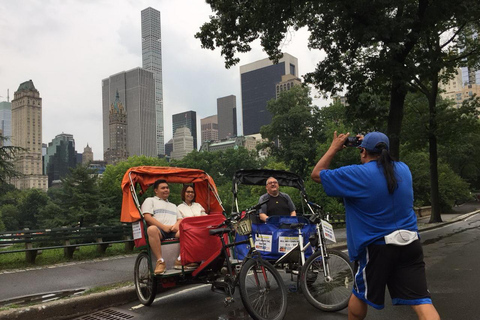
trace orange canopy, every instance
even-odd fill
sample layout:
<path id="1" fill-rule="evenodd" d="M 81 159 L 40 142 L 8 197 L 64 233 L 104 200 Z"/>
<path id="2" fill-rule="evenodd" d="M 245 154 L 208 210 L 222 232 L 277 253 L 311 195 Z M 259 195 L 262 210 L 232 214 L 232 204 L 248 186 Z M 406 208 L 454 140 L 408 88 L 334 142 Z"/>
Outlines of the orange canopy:
<path id="1" fill-rule="evenodd" d="M 134 188 L 138 184 L 143 192 L 158 179 L 163 179 L 170 183 L 194 184 L 196 195 L 196 201 L 203 206 L 208 213 L 216 212 L 221 213 L 223 208 L 219 200 L 217 189 L 213 180 L 208 174 L 201 170 L 184 168 L 170 167 L 142 166 L 129 168 L 122 179 L 122 191 L 123 195 L 121 217 L 121 222 L 133 222 L 140 219 L 140 215 L 130 188 L 133 184 Z"/>

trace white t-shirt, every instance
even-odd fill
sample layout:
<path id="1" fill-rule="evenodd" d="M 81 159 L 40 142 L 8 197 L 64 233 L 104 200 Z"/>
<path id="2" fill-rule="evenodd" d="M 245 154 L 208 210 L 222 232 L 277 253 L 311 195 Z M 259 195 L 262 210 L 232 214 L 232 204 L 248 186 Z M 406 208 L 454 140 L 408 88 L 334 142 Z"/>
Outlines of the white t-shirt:
<path id="1" fill-rule="evenodd" d="M 191 206 L 189 206 L 184 202 L 178 206 L 178 210 L 183 218 L 207 215 L 204 208 L 198 203 L 194 202 L 193 202 Z"/>
<path id="2" fill-rule="evenodd" d="M 161 223 L 167 225 L 174 225 L 178 219 L 183 219 L 175 204 L 171 203 L 160 198 L 156 196 L 152 197 L 146 198 L 141 207 L 143 214 L 147 213 L 152 214 L 153 217 Z"/>

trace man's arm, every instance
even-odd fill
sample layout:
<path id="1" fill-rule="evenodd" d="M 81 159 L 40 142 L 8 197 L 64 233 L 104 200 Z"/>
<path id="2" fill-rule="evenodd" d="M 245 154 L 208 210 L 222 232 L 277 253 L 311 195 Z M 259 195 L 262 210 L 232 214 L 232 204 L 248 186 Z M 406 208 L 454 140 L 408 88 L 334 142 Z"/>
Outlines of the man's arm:
<path id="1" fill-rule="evenodd" d="M 282 195 L 286 198 L 288 206 L 291 211 L 290 216 L 296 216 L 296 213 L 295 206 L 289 195 L 285 193 L 281 193 L 281 195 Z"/>
<path id="2" fill-rule="evenodd" d="M 267 214 L 266 213 L 267 209 L 267 205 L 266 203 L 262 205 L 259 210 L 259 217 L 261 221 L 266 222 L 266 221 L 268 218 Z M 260 196 L 258 203 L 260 203 L 266 200 L 268 198 L 266 198 L 268 194 L 263 194 L 265 195 Z"/>
<path id="3" fill-rule="evenodd" d="M 311 174 L 311 179 L 318 183 L 321 183 L 320 172 L 329 168 L 330 164 L 336 153 L 344 148 L 344 144 L 350 133 L 342 134 L 337 135 L 337 131 L 335 131 L 332 143 L 327 152 L 323 155 L 314 168 Z"/>
<path id="4" fill-rule="evenodd" d="M 144 216 L 145 220 L 149 226 L 153 225 L 158 227 L 164 231 L 167 232 L 171 232 L 171 226 L 166 225 L 160 222 L 156 219 L 155 219 L 151 213 L 144 213 Z"/>

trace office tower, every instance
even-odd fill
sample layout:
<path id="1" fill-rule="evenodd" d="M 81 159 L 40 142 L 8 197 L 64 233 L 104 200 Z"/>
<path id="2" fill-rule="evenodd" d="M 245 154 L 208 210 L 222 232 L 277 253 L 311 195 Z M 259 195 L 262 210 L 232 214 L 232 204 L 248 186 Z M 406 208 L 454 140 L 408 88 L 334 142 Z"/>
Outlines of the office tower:
<path id="1" fill-rule="evenodd" d="M 42 160 L 42 99 L 32 80 L 21 83 L 18 89 L 14 94 L 14 98 L 12 101 L 12 145 L 23 148 L 17 155 L 15 162 L 15 169 L 22 174 L 22 176 L 11 180 L 17 189 L 37 188 L 47 190 L 47 176 L 43 175 Z"/>
<path id="2" fill-rule="evenodd" d="M 282 76 L 282 78 L 281 82 L 277 83 L 276 86 L 276 98 L 277 100 L 282 92 L 290 90 L 293 86 L 300 85 L 301 85 L 301 79 L 293 75 L 289 74 Z"/>
<path id="3" fill-rule="evenodd" d="M 4 146 L 11 146 L 11 139 L 12 131 L 11 127 L 12 117 L 12 110 L 11 103 L 6 101 L 2 101 L 4 102 L 0 102 L 0 129 L 5 140 L 0 141 Z"/>
<path id="4" fill-rule="evenodd" d="M 93 161 L 93 152 L 91 146 L 90 148 L 87 142 L 87 146 L 84 149 L 84 151 L 82 155 L 82 162 L 80 162 L 84 165 L 88 165 L 91 162 Z"/>
<path id="5" fill-rule="evenodd" d="M 173 138 L 169 140 L 165 145 L 165 156 L 166 156 L 170 157 L 171 155 L 172 150 L 173 152 Z"/>
<path id="6" fill-rule="evenodd" d="M 173 150 L 171 153 L 171 158 L 174 159 L 180 160 L 189 153 L 193 151 L 194 147 L 193 138 L 190 129 L 184 126 L 177 129 L 173 137 Z"/>
<path id="7" fill-rule="evenodd" d="M 285 52 L 277 64 L 273 64 L 268 58 L 251 63 L 240 67 L 242 99 L 242 112 L 243 134 L 247 135 L 259 133 L 262 125 L 271 124 L 272 116 L 266 108 L 268 101 L 276 98 L 276 84 L 282 81 L 282 76 L 288 74 L 298 77 L 298 59 Z"/>
<path id="8" fill-rule="evenodd" d="M 218 130 L 218 119 L 217 115 L 214 115 L 201 119 L 201 140 L 202 144 L 206 141 L 216 141 L 219 139 Z"/>
<path id="9" fill-rule="evenodd" d="M 104 160 L 109 164 L 114 164 L 128 159 L 127 142 L 127 115 L 125 109 L 120 99 L 118 90 L 116 93 L 115 100 L 110 106 L 109 113 L 109 138 L 110 142 L 109 149 L 105 152 L 104 156 Z"/>
<path id="10" fill-rule="evenodd" d="M 174 114 L 172 117 L 172 122 L 173 134 L 175 134 L 176 130 L 182 127 L 186 127 L 191 130 L 190 131 L 193 138 L 194 148 L 196 151 L 197 149 L 197 133 L 196 116 L 196 112 L 194 111 L 187 111 L 178 114 Z"/>
<path id="11" fill-rule="evenodd" d="M 237 130 L 236 107 L 236 95 L 228 95 L 230 96 L 222 97 L 217 99 L 217 105 L 218 127 L 218 139 L 224 139 L 238 136 L 237 135 Z"/>
<path id="12" fill-rule="evenodd" d="M 75 143 L 73 135 L 63 133 L 56 136 L 48 145 L 44 163 L 46 175 L 48 176 L 48 186 L 51 187 L 53 182 L 60 180 L 66 176 L 70 172 L 70 168 L 75 168 L 77 164 L 75 148 Z"/>
<path id="13" fill-rule="evenodd" d="M 127 137 L 126 142 L 128 155 L 143 155 L 151 157 L 157 157 L 155 125 L 155 99 L 154 78 L 152 72 L 141 68 L 136 68 L 131 70 L 118 73 L 106 79 L 102 80 L 102 102 L 103 124 L 103 138 L 104 154 L 115 145 L 110 143 L 111 135 L 111 130 L 115 131 L 115 125 L 110 126 L 110 114 L 111 106 L 117 103 L 122 105 L 126 114 L 126 131 Z"/>
<path id="14" fill-rule="evenodd" d="M 154 75 L 155 89 L 155 106 L 156 128 L 156 141 L 157 155 L 164 155 L 164 134 L 163 93 L 162 70 L 161 30 L 161 24 L 160 11 L 154 9 L 150 7 L 141 11 L 142 54 L 142 65 L 144 69 L 152 71 Z"/>

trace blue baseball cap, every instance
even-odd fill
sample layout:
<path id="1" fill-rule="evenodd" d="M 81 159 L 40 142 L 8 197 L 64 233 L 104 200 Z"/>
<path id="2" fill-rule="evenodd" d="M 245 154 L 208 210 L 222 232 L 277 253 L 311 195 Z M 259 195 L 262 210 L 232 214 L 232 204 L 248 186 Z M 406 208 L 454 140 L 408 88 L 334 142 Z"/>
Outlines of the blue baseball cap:
<path id="1" fill-rule="evenodd" d="M 386 146 L 388 151 L 389 147 L 389 138 L 384 134 L 380 132 L 372 132 L 365 135 L 365 136 L 361 143 L 359 147 L 365 148 L 366 150 L 374 152 L 381 152 L 381 149 L 377 148 L 378 143 L 384 143 Z"/>

